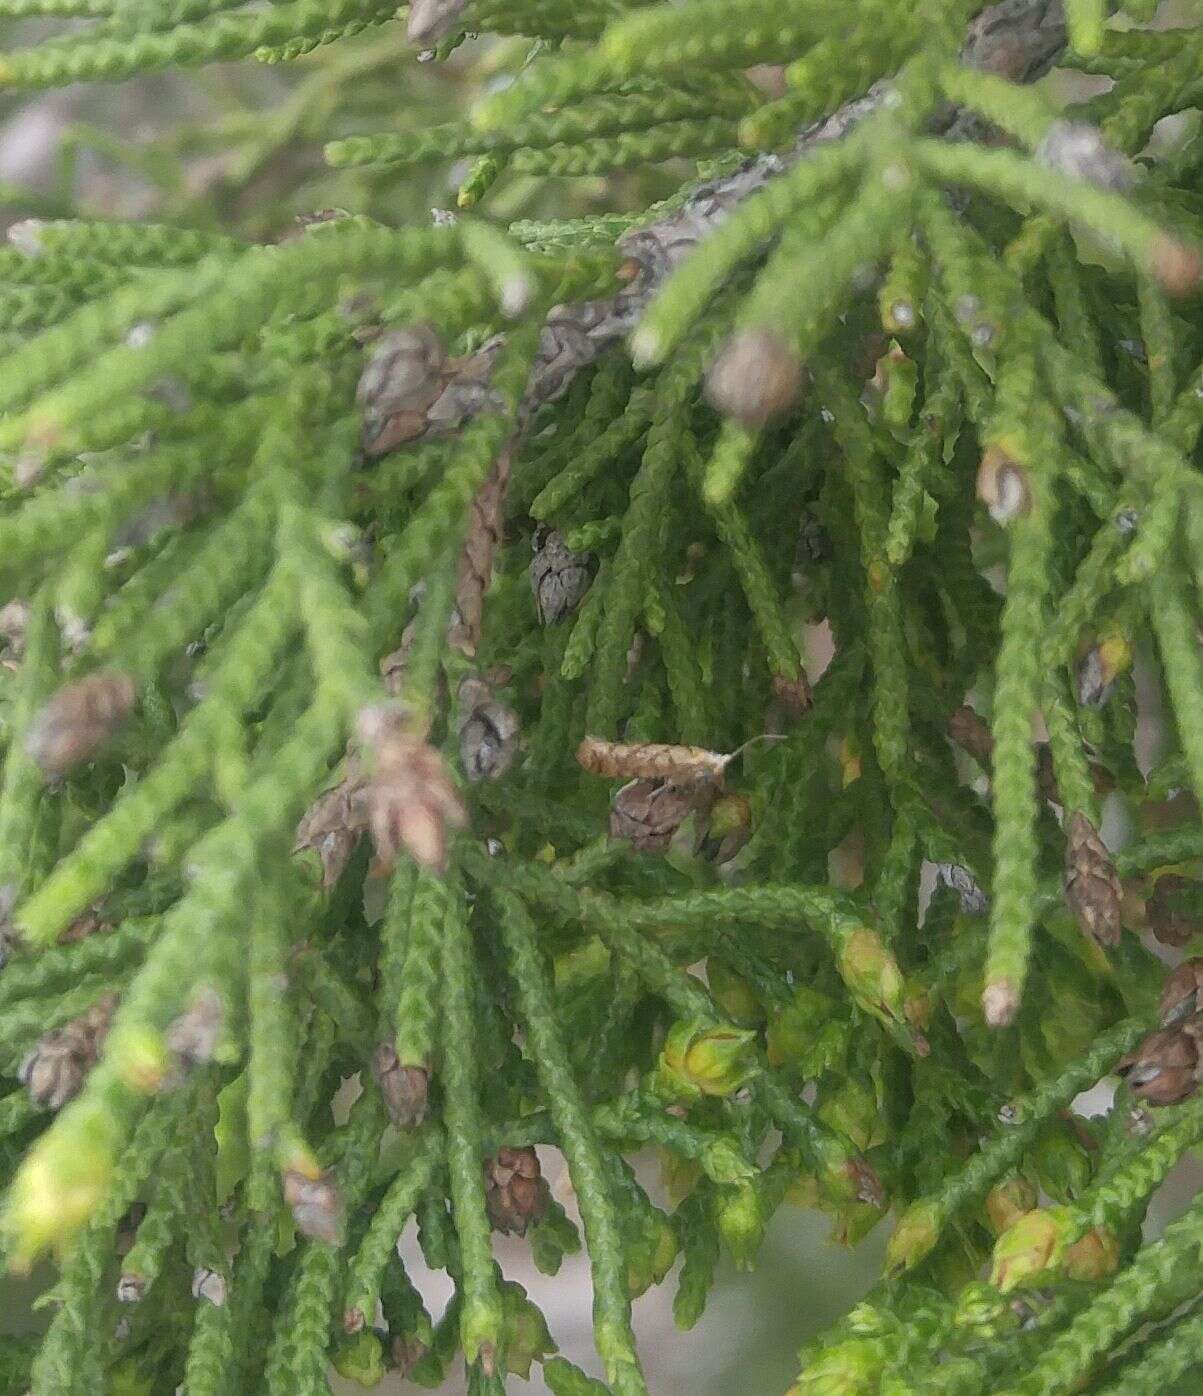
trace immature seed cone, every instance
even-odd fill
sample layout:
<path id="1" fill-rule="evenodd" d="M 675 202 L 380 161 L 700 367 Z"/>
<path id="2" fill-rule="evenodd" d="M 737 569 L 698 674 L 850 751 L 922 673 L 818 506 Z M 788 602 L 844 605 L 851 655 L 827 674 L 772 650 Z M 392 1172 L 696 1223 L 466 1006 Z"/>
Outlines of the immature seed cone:
<path id="1" fill-rule="evenodd" d="M 575 609 L 589 588 L 594 559 L 591 554 L 574 552 L 566 546 L 562 533 L 541 525 L 532 536 L 533 557 L 528 571 L 540 623 L 544 625 L 554 624 Z"/>
<path id="2" fill-rule="evenodd" d="M 1194 957 L 1185 961 L 1172 972 L 1164 985 L 1159 1002 L 1159 1017 L 1163 1027 L 1170 1027 L 1195 1017 L 1203 1008 L 1203 957 Z"/>
<path id="3" fill-rule="evenodd" d="M 550 1201 L 550 1189 L 542 1175 L 539 1160 L 534 1147 L 503 1148 L 485 1163 L 486 1187 L 486 1205 L 492 1226 L 500 1232 L 525 1235 L 528 1226 L 538 1222 L 546 1212 Z"/>
<path id="4" fill-rule="evenodd" d="M 1182 1100 L 1193 1094 L 1200 1078 L 1200 1039 L 1203 1035 L 1203 1018 L 1196 1016 L 1185 1020 L 1178 1025 L 1153 1032 L 1130 1054 L 1117 1065 L 1117 1073 L 1126 1078 L 1136 1097 L 1154 1106 L 1172 1104 Z"/>
<path id="5" fill-rule="evenodd" d="M 447 826 L 465 827 L 468 816 L 439 753 L 408 727 L 404 713 L 400 708 L 380 705 L 363 710 L 359 720 L 360 737 L 371 758 L 372 773 L 367 795 L 369 822 L 378 857 L 390 867 L 403 847 L 418 864 L 441 872 L 446 868 Z"/>
<path id="6" fill-rule="evenodd" d="M 77 1095 L 90 1071 L 98 1059 L 118 1001 L 116 994 L 108 994 L 88 1011 L 60 1027 L 43 1035 L 20 1064 L 17 1077 L 37 1105 L 56 1111 Z"/>
<path id="7" fill-rule="evenodd" d="M 297 1226 L 303 1235 L 335 1245 L 341 1244 L 345 1220 L 342 1198 L 328 1173 L 315 1178 L 310 1178 L 294 1170 L 285 1171 L 283 1182 L 283 1193 L 285 1201 L 290 1208 Z"/>
<path id="8" fill-rule="evenodd" d="M 372 1057 L 371 1068 L 373 1076 L 380 1088 L 391 1118 L 400 1128 L 413 1129 L 422 1123 L 427 1112 L 429 1089 L 429 1071 L 421 1066 L 403 1066 L 392 1043 L 382 1042 L 377 1047 Z"/>
<path id="9" fill-rule="evenodd" d="M 1146 919 L 1155 937 L 1160 943 L 1173 947 L 1183 947 L 1203 926 L 1196 909 L 1203 907 L 1203 882 L 1173 874 L 1166 874 L 1157 879 L 1145 908 Z"/>
<path id="10" fill-rule="evenodd" d="M 640 852 L 661 852 L 667 849 L 676 831 L 696 806 L 698 792 L 682 788 L 661 780 L 634 780 L 620 788 L 613 798 L 610 821 L 610 837 L 628 841 Z"/>
<path id="11" fill-rule="evenodd" d="M 1122 887 L 1112 859 L 1091 821 L 1079 811 L 1074 811 L 1065 822 L 1067 839 L 1065 875 L 1066 900 L 1081 929 L 1102 947 L 1113 947 L 1118 944 L 1122 933 L 1121 912 Z"/>
<path id="12" fill-rule="evenodd" d="M 26 739 L 27 751 L 48 776 L 57 776 L 90 759 L 111 736 L 132 711 L 136 696 L 135 680 L 120 671 L 100 670 L 60 689 L 34 719 Z"/>
<path id="13" fill-rule="evenodd" d="M 749 426 L 759 426 L 790 408 L 797 399 L 801 384 L 801 361 L 785 342 L 768 330 L 749 330 L 736 333 L 728 340 L 711 366 L 706 379 L 707 396 L 719 411 Z"/>

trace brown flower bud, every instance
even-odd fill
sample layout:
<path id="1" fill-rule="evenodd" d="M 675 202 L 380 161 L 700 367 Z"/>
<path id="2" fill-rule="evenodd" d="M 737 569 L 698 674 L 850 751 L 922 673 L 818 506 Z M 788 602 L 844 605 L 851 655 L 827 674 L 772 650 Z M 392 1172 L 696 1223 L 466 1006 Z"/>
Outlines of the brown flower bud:
<path id="1" fill-rule="evenodd" d="M 1169 1027 L 1195 1017 L 1203 1008 L 1203 957 L 1194 957 L 1185 961 L 1172 972 L 1164 985 L 1159 1002 L 1159 1016 L 1163 1027 Z"/>
<path id="2" fill-rule="evenodd" d="M 1203 263 L 1196 249 L 1172 236 L 1162 234 L 1154 242 L 1151 257 L 1151 269 L 1154 276 L 1165 291 L 1172 296 L 1182 296 L 1195 289 L 1203 272 Z"/>
<path id="3" fill-rule="evenodd" d="M 664 781 L 642 779 L 632 781 L 617 791 L 613 799 L 610 822 L 611 838 L 629 840 L 638 851 L 660 852 L 668 847 L 676 831 L 697 805 L 698 791 L 685 789 Z"/>
<path id="4" fill-rule="evenodd" d="M 989 446 L 983 456 L 978 470 L 977 487 L 978 495 L 995 521 L 1004 526 L 1027 512 L 1031 503 L 1030 487 L 1026 469 L 999 446 Z"/>
<path id="5" fill-rule="evenodd" d="M 117 995 L 107 994 L 82 1015 L 43 1035 L 22 1061 L 18 1070 L 18 1078 L 35 1104 L 56 1111 L 77 1095 L 90 1071 L 98 1059 L 117 1004 Z"/>
<path id="6" fill-rule="evenodd" d="M 227 1281 L 221 1273 L 206 1266 L 199 1266 L 194 1271 L 191 1284 L 191 1293 L 194 1298 L 206 1300 L 217 1308 L 225 1305 L 227 1296 Z"/>
<path id="7" fill-rule="evenodd" d="M 100 670 L 60 689 L 34 719 L 26 739 L 27 751 L 48 776 L 60 775 L 92 757 L 132 711 L 136 696 L 134 680 L 128 675 L 117 671 Z"/>
<path id="8" fill-rule="evenodd" d="M 593 558 L 591 554 L 575 552 L 568 548 L 560 531 L 540 526 L 532 536 L 533 557 L 528 571 L 540 624 L 547 625 L 554 624 L 574 609 L 589 588 Z"/>
<path id="9" fill-rule="evenodd" d="M 1199 1057 L 1198 1036 L 1203 1027 L 1199 1019 L 1193 1017 L 1180 1025 L 1153 1032 L 1130 1054 L 1117 1065 L 1117 1073 L 1126 1078 L 1135 1096 L 1151 1105 L 1162 1105 L 1175 1103 L 1193 1094 L 1198 1083 Z"/>
<path id="10" fill-rule="evenodd" d="M 1014 1173 L 994 1185 L 986 1196 L 984 1207 L 990 1226 L 996 1234 L 1001 1234 L 1019 1218 L 1036 1208 L 1039 1202 L 1038 1192 L 1031 1180 L 1022 1174 Z"/>
<path id="11" fill-rule="evenodd" d="M 445 351 L 434 330 L 424 324 L 382 335 L 375 343 L 357 386 L 357 400 L 363 415 L 362 445 L 369 456 L 379 456 L 420 435 L 425 430 L 427 409 L 437 400 L 443 389 L 442 370 L 446 359 Z"/>
<path id="12" fill-rule="evenodd" d="M 95 934 L 109 933 L 113 928 L 113 923 L 104 920 L 94 907 L 78 915 L 59 936 L 58 941 L 59 945 L 77 943 Z"/>
<path id="13" fill-rule="evenodd" d="M 1203 908 L 1203 882 L 1173 874 L 1166 874 L 1157 879 L 1145 908 L 1147 921 L 1157 940 L 1163 944 L 1175 947 L 1185 946 L 1203 925 L 1203 919 L 1196 912 L 1196 908 Z"/>
<path id="14" fill-rule="evenodd" d="M 993 738 L 988 724 L 976 711 L 966 704 L 953 711 L 948 720 L 947 729 L 952 740 L 981 765 L 989 765 L 993 752 Z"/>
<path id="15" fill-rule="evenodd" d="M 961 865 L 953 863 L 934 864 L 937 883 L 950 888 L 956 892 L 959 899 L 961 912 L 966 915 L 982 915 L 989 909 L 989 898 L 969 870 Z"/>
<path id="16" fill-rule="evenodd" d="M 402 709 L 381 705 L 363 710 L 359 718 L 360 737 L 371 756 L 372 773 L 367 793 L 369 824 L 380 861 L 391 866 L 403 847 L 419 865 L 441 871 L 446 867 L 447 826 L 464 827 L 468 816 L 439 753 L 408 727 Z"/>
<path id="17" fill-rule="evenodd" d="M 184 1071 L 212 1060 L 217 1048 L 225 1022 L 225 1007 L 221 995 L 210 986 L 203 986 L 195 992 L 187 1009 L 172 1021 L 165 1032 L 165 1043 Z"/>
<path id="18" fill-rule="evenodd" d="M 328 890 L 336 884 L 349 862 L 368 823 L 368 781 L 358 774 L 349 774 L 344 780 L 318 797 L 297 826 L 293 849 L 294 854 L 309 848 L 317 852 L 320 861 L 323 887 Z"/>
<path id="19" fill-rule="evenodd" d="M 550 1201 L 550 1189 L 542 1175 L 539 1159 L 533 1147 L 501 1148 L 495 1156 L 485 1162 L 486 1188 L 486 1204 L 491 1225 L 498 1231 L 524 1235 L 528 1226 L 539 1221 L 546 1212 Z"/>
<path id="20" fill-rule="evenodd" d="M 9 602 L 0 608 L 0 648 L 8 658 L 18 659 L 24 654 L 25 638 L 30 616 L 30 608 L 28 603 L 18 599 Z"/>
<path id="21" fill-rule="evenodd" d="M 140 1303 L 146 1291 L 147 1283 L 143 1276 L 133 1273 L 123 1273 L 119 1276 L 116 1291 L 116 1297 L 119 1303 L 126 1304 Z"/>
<path id="22" fill-rule="evenodd" d="M 797 679 L 792 680 L 779 676 L 773 678 L 772 688 L 774 696 L 790 719 L 798 720 L 811 708 L 813 700 L 810 685 L 804 672 Z"/>
<path id="23" fill-rule="evenodd" d="M 462 767 L 469 781 L 478 782 L 487 779 L 497 779 L 511 767 L 518 751 L 519 721 L 515 712 L 506 705 L 493 699 L 488 685 L 479 679 L 469 678 L 461 683 L 458 696 L 462 715 L 459 728 L 459 748 Z"/>
<path id="24" fill-rule="evenodd" d="M 284 1173 L 283 1184 L 284 1200 L 290 1208 L 297 1226 L 303 1235 L 335 1245 L 341 1244 L 345 1219 L 341 1196 L 328 1173 L 311 1178 L 295 1170 L 289 1170 Z"/>
<path id="25" fill-rule="evenodd" d="M 372 1074 L 381 1090 L 391 1118 L 400 1128 L 413 1129 L 422 1123 L 427 1111 L 429 1088 L 429 1071 L 423 1066 L 401 1065 L 393 1043 L 383 1042 L 377 1046 L 371 1061 Z"/>
<path id="26" fill-rule="evenodd" d="M 1066 849 L 1065 882 L 1066 900 L 1080 928 L 1101 946 L 1113 947 L 1118 944 L 1122 933 L 1121 914 L 1122 887 L 1112 859 L 1091 821 L 1079 811 L 1074 811 L 1066 820 Z"/>
<path id="27" fill-rule="evenodd" d="M 801 363 L 796 353 L 774 333 L 762 329 L 741 331 L 730 337 L 709 369 L 706 381 L 707 397 L 719 411 L 749 426 L 759 426 L 790 408 L 797 399 L 801 385 Z"/>
<path id="28" fill-rule="evenodd" d="M 1133 165 L 1123 154 L 1108 146 L 1100 130 L 1089 123 L 1064 120 L 1057 120 L 1051 123 L 1034 153 L 1039 162 L 1061 174 L 1090 183 L 1105 189 L 1124 191 L 1132 186 L 1134 175 Z"/>
<path id="29" fill-rule="evenodd" d="M 409 1333 L 393 1336 L 390 1346 L 391 1370 L 397 1374 L 401 1380 L 406 1380 L 417 1365 L 430 1351 L 429 1344 L 416 1334 Z"/>

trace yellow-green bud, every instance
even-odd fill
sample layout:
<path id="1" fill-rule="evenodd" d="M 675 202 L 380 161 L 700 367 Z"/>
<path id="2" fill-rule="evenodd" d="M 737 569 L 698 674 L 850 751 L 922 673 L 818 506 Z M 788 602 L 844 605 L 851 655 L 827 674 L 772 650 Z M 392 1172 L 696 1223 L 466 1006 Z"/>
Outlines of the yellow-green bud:
<path id="1" fill-rule="evenodd" d="M 1060 1265 L 1068 1231 L 1069 1215 L 1066 1208 L 1035 1209 L 1016 1220 L 998 1239 L 994 1248 L 990 1282 L 1005 1294 L 1020 1287 L 1037 1283 Z"/>
<path id="2" fill-rule="evenodd" d="M 900 968 L 879 933 L 862 925 L 846 936 L 839 952 L 838 965 L 841 976 L 854 996 L 866 1010 L 888 1023 L 905 1023 L 905 985 Z"/>
<path id="3" fill-rule="evenodd" d="M 817 1173 L 817 1179 L 824 1200 L 839 1210 L 858 1201 L 867 1202 L 879 1208 L 884 1208 L 886 1199 L 883 1187 L 875 1172 L 863 1157 L 850 1153 L 844 1141 L 833 1133 L 819 1143 L 822 1160 Z"/>
<path id="4" fill-rule="evenodd" d="M 661 1176 L 670 1202 L 676 1205 L 686 1198 L 703 1175 L 701 1165 L 695 1160 L 689 1159 L 669 1150 L 660 1150 Z"/>
<path id="5" fill-rule="evenodd" d="M 790 1065 L 800 1067 L 806 1076 L 817 1076 L 826 1070 L 841 1064 L 847 1052 L 850 1036 L 848 1019 L 837 1017 L 832 1000 L 804 986 L 795 987 L 793 1003 L 774 1014 L 766 1030 L 767 1053 L 770 1064 L 776 1066 Z"/>
<path id="6" fill-rule="evenodd" d="M 786 1200 L 794 1205 L 810 1209 L 819 1208 L 821 1200 L 821 1192 L 818 1178 L 814 1174 L 799 1172 L 790 1183 L 786 1192 Z"/>
<path id="7" fill-rule="evenodd" d="M 705 1146 L 703 1158 L 706 1174 L 715 1181 L 720 1183 L 733 1184 L 749 1181 L 757 1175 L 757 1170 L 733 1136 L 722 1134 L 716 1134 L 709 1137 Z"/>
<path id="8" fill-rule="evenodd" d="M 468 1364 L 477 1361 L 487 1362 L 495 1360 L 502 1337 L 503 1321 L 499 1305 L 476 1300 L 465 1302 L 459 1320 L 460 1347 Z"/>
<path id="9" fill-rule="evenodd" d="M 835 1210 L 830 1238 L 833 1243 L 843 1246 L 856 1246 L 882 1220 L 886 1209 L 875 1203 L 856 1200 L 842 1205 Z"/>
<path id="10" fill-rule="evenodd" d="M 822 1094 L 818 1106 L 818 1113 L 821 1119 L 848 1137 L 862 1151 L 883 1143 L 886 1137 L 885 1121 L 871 1082 L 864 1076 L 849 1076 L 835 1089 Z"/>
<path id="11" fill-rule="evenodd" d="M 121 1080 L 135 1092 L 148 1093 L 157 1090 L 167 1077 L 172 1067 L 171 1058 L 162 1034 L 148 1027 L 136 1024 L 125 1025 L 117 1024 L 107 1039 L 105 1051 L 106 1057 Z"/>
<path id="12" fill-rule="evenodd" d="M 880 1340 L 861 1338 L 837 1344 L 822 1351 L 811 1361 L 790 1390 L 790 1396 L 868 1396 L 876 1392 L 886 1365 L 888 1348 Z"/>
<path id="13" fill-rule="evenodd" d="M 541 1312 L 529 1299 L 520 1285 L 506 1281 L 502 1294 L 506 1338 L 505 1349 L 506 1370 L 530 1381 L 531 1364 L 556 1350 Z"/>
<path id="14" fill-rule="evenodd" d="M 10 1188 L 4 1215 L 4 1228 L 9 1238 L 9 1263 L 14 1270 L 24 1271 L 33 1259 L 51 1247 L 61 1254 L 109 1190 L 114 1167 L 113 1124 L 104 1109 L 81 1100 L 75 1101 L 38 1141 L 21 1164 Z"/>
<path id="15" fill-rule="evenodd" d="M 974 1281 L 964 1287 L 957 1299 L 953 1320 L 957 1327 L 971 1332 L 975 1339 L 992 1340 L 1017 1326 L 1019 1319 L 1013 1307 L 994 1286 L 981 1281 Z"/>
<path id="16" fill-rule="evenodd" d="M 859 1338 L 881 1336 L 898 1330 L 899 1320 L 888 1310 L 866 1301 L 861 1301 L 850 1309 L 844 1320 L 844 1326 L 848 1332 Z"/>
<path id="17" fill-rule="evenodd" d="M 912 1204 L 901 1216 L 887 1244 L 886 1257 L 887 1272 L 896 1273 L 912 1268 L 932 1252 L 939 1238 L 942 1220 L 938 1209 L 930 1202 L 921 1200 Z"/>
<path id="18" fill-rule="evenodd" d="M 750 839 L 752 831 L 752 809 L 750 801 L 744 796 L 737 794 L 728 794 L 717 800 L 710 812 L 701 851 L 713 862 L 720 865 L 731 860 Z"/>
<path id="19" fill-rule="evenodd" d="M 610 960 L 609 950 L 596 935 L 556 957 L 553 966 L 554 980 L 557 991 L 562 991 L 572 986 L 598 977 L 607 971 Z"/>
<path id="20" fill-rule="evenodd" d="M 763 1022 L 765 1015 L 764 1007 L 746 980 L 731 969 L 721 960 L 711 957 L 707 962 L 707 979 L 711 994 L 726 1016 L 738 1024 L 754 1025 Z"/>
<path id="21" fill-rule="evenodd" d="M 657 1214 L 627 1252 L 628 1261 L 627 1276 L 628 1291 L 632 1299 L 639 1297 L 653 1285 L 661 1282 L 674 1262 L 678 1251 L 678 1241 L 675 1229 L 662 1215 Z"/>
<path id="22" fill-rule="evenodd" d="M 342 1377 L 362 1387 L 369 1388 L 378 1385 L 384 1376 L 384 1346 L 378 1335 L 370 1330 L 366 1329 L 351 1337 L 341 1339 L 335 1346 L 331 1356 L 331 1361 L 334 1368 Z"/>
<path id="23" fill-rule="evenodd" d="M 106 1389 L 108 1396 L 153 1396 L 156 1382 L 156 1374 L 152 1371 L 145 1371 L 137 1357 L 127 1357 L 113 1366 L 108 1373 Z"/>
<path id="24" fill-rule="evenodd" d="M 1032 1157 L 1040 1182 L 1045 1191 L 1058 1202 L 1072 1202 L 1082 1195 L 1092 1181 L 1094 1170 L 1092 1158 L 1080 1141 L 1072 1135 L 1068 1126 L 1060 1126 L 1044 1132 L 1036 1143 Z"/>
<path id="25" fill-rule="evenodd" d="M 652 1250 L 652 1269 L 653 1283 L 659 1284 L 665 1277 L 677 1258 L 679 1243 L 676 1231 L 670 1222 L 660 1215 L 657 1219 L 657 1226 L 654 1246 Z"/>
<path id="26" fill-rule="evenodd" d="M 720 1189 L 714 1203 L 715 1218 L 721 1238 L 728 1249 L 738 1269 L 751 1269 L 764 1236 L 766 1220 L 759 1192 L 753 1184 L 746 1183 L 733 1187 Z"/>
<path id="27" fill-rule="evenodd" d="M 668 1099 L 691 1103 L 706 1096 L 723 1097 L 731 1095 L 747 1082 L 755 1070 L 754 1044 L 755 1032 L 726 1025 L 708 1025 L 695 1022 L 676 1023 L 669 1033 L 660 1055 L 656 1077 L 657 1090 Z"/>

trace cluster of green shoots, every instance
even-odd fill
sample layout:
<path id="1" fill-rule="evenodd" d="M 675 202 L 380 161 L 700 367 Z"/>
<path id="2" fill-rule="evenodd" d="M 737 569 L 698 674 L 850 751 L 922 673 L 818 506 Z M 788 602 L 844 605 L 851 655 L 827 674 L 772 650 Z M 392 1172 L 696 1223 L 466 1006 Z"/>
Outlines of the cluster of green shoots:
<path id="1" fill-rule="evenodd" d="M 458 212 L 412 228 L 327 209 L 265 244 L 167 225 L 25 220 L 0 255 L 0 1070 L 1 1258 L 11 1271 L 55 1259 L 44 1337 L 0 1339 L 0 1390 L 37 1396 L 317 1396 L 336 1372 L 372 1387 L 390 1370 L 433 1388 L 462 1361 L 479 1396 L 528 1375 L 558 1396 L 643 1396 L 630 1304 L 673 1272 L 677 1321 L 699 1321 L 722 1254 L 749 1268 L 779 1207 L 821 1208 L 848 1245 L 895 1213 L 885 1275 L 861 1305 L 802 1350 L 795 1396 L 1203 1392 L 1203 1199 L 1147 1244 L 1141 1229 L 1150 1197 L 1203 1133 L 1203 964 L 1181 958 L 1203 917 L 1203 650 L 1203 359 L 1201 146 L 1189 122 L 1150 147 L 1155 127 L 1203 99 L 1203 29 L 1151 30 L 1144 0 L 1111 17 L 1102 0 L 848 0 L 416 0 L 398 15 L 393 0 L 0 0 L 0 16 L 83 17 L 91 22 L 0 56 L 0 87 L 26 89 L 247 56 L 284 63 L 369 27 L 394 24 L 435 64 L 476 33 L 529 36 L 507 77 L 457 122 L 334 140 L 327 162 L 403 181 L 406 166 L 464 161 Z M 505 224 L 488 201 L 514 175 L 552 182 L 664 162 L 685 183 L 652 209 Z M 591 1264 L 598 1376 L 560 1357 L 542 1314 L 494 1258 L 492 1231 L 519 1233 L 546 1274 L 583 1245 Z M 454 1286 L 446 1312 L 431 1316 L 396 1244 L 415 1216 L 424 1263 Z M 1040 77 L 1054 65 L 1093 75 L 1090 98 L 1068 107 Z M 1105 1115 L 1074 1113 L 1081 1092 L 1122 1075 Z M 659 1191 L 628 1160 L 650 1149 L 664 1164 Z M 1139 716 L 1158 709 L 1165 725 L 1152 756 Z"/>

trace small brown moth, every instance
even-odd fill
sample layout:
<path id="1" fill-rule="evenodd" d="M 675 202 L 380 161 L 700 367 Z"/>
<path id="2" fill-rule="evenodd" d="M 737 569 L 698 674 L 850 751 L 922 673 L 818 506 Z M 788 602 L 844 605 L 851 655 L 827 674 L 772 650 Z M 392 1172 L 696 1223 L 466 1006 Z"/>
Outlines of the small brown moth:
<path id="1" fill-rule="evenodd" d="M 612 778 L 635 779 L 663 779 L 678 785 L 694 783 L 721 784 L 727 766 L 741 754 L 751 742 L 746 743 L 731 753 L 721 753 L 697 746 L 657 743 L 631 743 L 613 742 L 594 737 L 584 737 L 577 750 L 577 761 L 589 773 Z M 754 738 L 750 741 L 781 740 L 777 735 Z"/>

